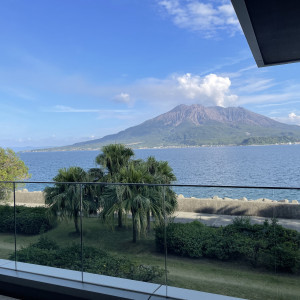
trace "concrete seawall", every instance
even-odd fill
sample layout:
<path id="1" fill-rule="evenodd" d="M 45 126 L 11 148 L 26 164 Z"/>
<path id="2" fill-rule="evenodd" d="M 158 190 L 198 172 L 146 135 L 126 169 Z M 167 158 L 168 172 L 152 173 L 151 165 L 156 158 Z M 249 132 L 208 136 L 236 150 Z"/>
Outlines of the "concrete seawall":
<path id="1" fill-rule="evenodd" d="M 182 195 L 177 195 L 178 203 L 178 211 L 199 213 L 244 216 L 255 216 L 273 218 L 271 217 L 290 219 L 300 219 L 300 204 L 296 201 L 289 202 L 288 200 L 277 201 L 273 201 L 269 199 L 259 199 L 250 201 L 245 198 L 240 199 L 220 198 L 216 196 L 212 198 L 186 198 Z"/>
<path id="2" fill-rule="evenodd" d="M 24 190 L 18 190 L 15 192 L 16 198 L 16 203 L 17 205 L 34 206 L 43 206 L 45 205 L 45 201 L 44 194 L 42 191 L 38 191 L 30 192 L 26 189 L 22 189 Z M 14 199 L 14 196 L 12 192 L 8 200 L 9 204 L 13 203 Z"/>
<path id="3" fill-rule="evenodd" d="M 186 198 L 182 195 L 177 195 L 178 205 L 178 211 L 187 212 L 198 213 L 215 214 L 220 215 L 251 216 L 265 217 L 272 218 L 272 217 L 288 219 L 300 219 L 300 204 L 296 201 L 289 202 L 288 200 L 274 201 L 267 199 L 263 199 L 249 200 L 245 198 L 240 199 L 220 198 L 216 196 L 212 198 Z M 33 206 L 44 206 L 45 202 L 44 193 L 41 191 L 30 192 L 25 189 L 16 191 L 16 202 L 18 205 Z M 10 194 L 9 203 L 13 203 L 13 194 Z"/>

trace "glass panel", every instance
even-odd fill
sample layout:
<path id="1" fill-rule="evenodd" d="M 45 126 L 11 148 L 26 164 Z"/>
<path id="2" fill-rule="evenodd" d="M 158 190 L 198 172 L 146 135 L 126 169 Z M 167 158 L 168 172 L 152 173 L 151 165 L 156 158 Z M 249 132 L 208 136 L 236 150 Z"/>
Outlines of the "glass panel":
<path id="1" fill-rule="evenodd" d="M 10 260 L 14 260 L 15 241 L 14 222 L 15 224 L 14 199 L 14 183 L 0 183 L 0 267 L 14 268 L 16 264 L 8 262 Z"/>
<path id="2" fill-rule="evenodd" d="M 101 185 L 94 184 L 85 187 L 83 203 L 89 203 L 90 209 L 85 213 L 85 217 L 83 218 L 84 274 L 83 278 L 84 282 L 91 282 L 108 286 L 112 285 L 124 289 L 133 289 L 142 290 L 152 293 L 165 283 L 164 278 L 165 258 L 164 253 L 157 252 L 155 242 L 155 226 L 162 226 L 163 230 L 164 215 L 163 211 L 164 207 L 163 196 L 164 196 L 162 187 L 134 185 Z M 143 282 L 154 283 L 153 285 L 143 284 Z M 118 280 L 111 280 L 112 277 L 119 277 Z M 93 274 L 100 274 L 105 276 L 100 277 Z"/>
<path id="3" fill-rule="evenodd" d="M 140 289 L 153 294 L 157 293 L 173 297 L 172 292 L 166 285 L 249 299 L 296 299 L 300 293 L 300 190 L 294 189 L 207 188 L 197 187 L 171 187 L 90 183 L 86 184 L 39 184 L 27 183 L 9 196 L 8 204 L 12 206 L 15 198 L 16 208 L 1 204 L 0 208 L 5 211 L 5 216 L 13 215 L 5 221 L 1 216 L 0 251 L 1 255 L 0 260 L 1 266 L 42 274 L 128 289 Z M 15 237 L 17 242 L 17 263 L 15 266 Z M 13 233 L 16 220 L 16 237 Z M 178 203 L 174 210 L 174 198 Z M 11 229 L 8 233 L 4 232 L 6 227 Z M 13 183 L 7 186 L 13 190 Z M 154 285 L 144 285 L 143 281 Z M 3 260 L 8 258 L 12 263 Z"/>
<path id="4" fill-rule="evenodd" d="M 167 261 L 168 271 L 168 284 L 172 286 L 250 299 L 293 299 L 294 292 L 299 294 L 299 289 L 295 288 L 297 280 L 299 284 L 299 264 L 298 268 L 298 276 L 282 268 L 279 275 L 279 264 L 286 264 L 285 260 L 279 256 L 279 252 L 290 251 L 290 242 L 285 241 L 287 232 L 282 239 L 283 244 L 278 244 L 280 240 L 278 234 L 279 230 L 274 224 L 273 216 L 278 216 L 284 212 L 277 202 L 284 194 L 284 190 L 278 190 L 266 189 L 245 189 L 177 187 L 178 194 L 178 208 L 167 227 L 167 235 L 168 257 Z M 299 257 L 299 235 L 295 234 L 295 251 L 289 254 L 296 264 L 296 257 Z M 289 198 L 287 193 L 284 198 Z"/>
<path id="5" fill-rule="evenodd" d="M 17 269 L 35 273 L 43 274 L 58 277 L 68 278 L 74 280 L 81 280 L 81 258 L 80 235 L 80 188 L 78 184 L 26 184 L 25 189 L 16 191 L 16 198 L 17 252 Z M 79 272 L 71 272 L 68 270 L 74 270 Z"/>
<path id="6" fill-rule="evenodd" d="M 300 294 L 300 221 L 300 206 L 299 202 L 300 196 L 300 190 L 275 189 L 273 198 L 276 202 L 273 203 L 273 217 L 269 222 L 270 234 L 273 239 L 270 243 L 269 251 L 264 260 L 265 264 L 270 264 L 270 268 L 275 275 L 276 273 L 276 278 L 272 287 L 272 293 L 277 296 L 277 299 L 297 299 Z"/>

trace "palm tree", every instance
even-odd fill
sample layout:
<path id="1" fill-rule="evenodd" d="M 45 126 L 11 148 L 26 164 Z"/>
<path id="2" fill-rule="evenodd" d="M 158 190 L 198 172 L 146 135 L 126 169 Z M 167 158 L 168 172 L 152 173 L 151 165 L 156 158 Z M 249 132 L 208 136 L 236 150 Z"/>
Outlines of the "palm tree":
<path id="1" fill-rule="evenodd" d="M 122 185 L 108 188 L 104 200 L 105 206 L 100 215 L 105 219 L 111 218 L 112 221 L 115 212 L 121 212 L 126 215 L 130 213 L 132 217 L 132 222 L 133 242 L 136 242 L 138 236 L 141 232 L 145 232 L 146 226 L 147 225 L 146 218 L 147 211 L 151 209 L 156 212 L 155 208 L 152 208 L 152 203 L 149 196 L 149 190 L 147 186 L 136 184 L 134 183 L 145 183 L 150 181 L 151 177 L 145 166 L 145 163 L 136 164 L 136 162 L 130 161 L 127 166 L 120 169 L 119 176 L 121 183 L 129 183 L 129 185 Z"/>
<path id="2" fill-rule="evenodd" d="M 87 211 L 89 206 L 89 202 L 87 197 L 82 197 L 83 200 L 81 201 L 81 197 L 85 192 L 85 186 L 82 187 L 78 184 L 74 184 L 77 182 L 86 182 L 88 178 L 86 172 L 82 168 L 78 167 L 71 167 L 68 169 L 64 168 L 59 170 L 57 175 L 52 179 L 57 183 L 52 187 L 47 187 L 44 189 L 45 195 L 45 203 L 49 206 L 51 211 L 54 215 L 58 215 L 62 218 L 74 219 L 75 230 L 78 235 L 80 233 L 79 224 L 78 224 L 80 213 Z"/>
<path id="3" fill-rule="evenodd" d="M 123 227 L 123 216 L 131 212 L 133 227 L 133 241 L 136 241 L 137 235 L 146 229 L 150 230 L 150 220 L 152 215 L 155 222 L 160 222 L 164 219 L 164 215 L 173 212 L 177 204 L 175 193 L 168 187 L 153 186 L 133 185 L 120 185 L 116 186 L 107 186 L 103 191 L 101 205 L 102 211 L 100 215 L 105 221 L 113 221 L 116 212 L 118 215 L 118 226 Z M 139 160 L 130 160 L 134 153 L 131 148 L 127 148 L 121 144 L 113 144 L 102 147 L 102 153 L 96 157 L 96 162 L 109 172 L 106 180 L 111 182 L 132 183 L 152 183 L 169 184 L 176 179 L 171 168 L 166 161 L 158 161 L 153 157 L 149 157 L 147 161 Z"/>
<path id="4" fill-rule="evenodd" d="M 101 195 L 103 192 L 105 187 L 104 185 L 96 184 L 86 184 L 85 187 L 84 191 L 85 191 L 84 195 L 85 199 L 89 200 L 89 214 L 96 214 L 101 204 Z M 99 182 L 103 182 L 104 180 L 104 174 L 102 169 L 98 168 L 92 168 L 88 170 L 87 175 L 87 182 L 92 182 L 94 183 Z"/>
<path id="5" fill-rule="evenodd" d="M 96 157 L 96 163 L 100 165 L 109 172 L 106 180 L 110 182 L 119 182 L 120 180 L 119 176 L 119 172 L 123 167 L 127 165 L 134 153 L 132 149 L 126 147 L 122 144 L 112 144 L 102 147 L 102 153 Z M 123 213 L 121 207 L 118 211 L 118 227 L 123 227 Z M 107 192 L 111 193 L 113 188 L 109 187 Z M 117 188 L 115 191 L 115 195 L 119 195 L 121 193 L 117 193 Z M 108 206 L 104 203 L 104 209 Z M 120 198 L 117 202 L 121 202 Z"/>
<path id="6" fill-rule="evenodd" d="M 123 183 L 130 183 L 133 185 L 125 185 L 123 189 L 123 197 L 122 206 L 125 212 L 130 212 L 132 217 L 132 222 L 133 242 L 136 242 L 138 236 L 141 232 L 145 232 L 147 224 L 146 214 L 150 210 L 157 211 L 156 207 L 152 207 L 153 204 L 150 199 L 149 190 L 148 186 L 136 184 L 133 183 L 147 183 L 152 180 L 151 176 L 147 170 L 146 166 L 144 162 L 137 163 L 132 161 L 128 166 L 121 169 L 120 172 L 120 177 Z"/>
<path id="7" fill-rule="evenodd" d="M 115 179 L 114 177 L 118 174 L 119 170 L 126 165 L 134 154 L 133 150 L 130 148 L 125 147 L 123 144 L 111 144 L 103 147 L 102 148 L 102 153 L 97 156 L 96 159 L 96 163 L 102 166 L 103 168 L 108 170 L 108 174 L 111 176 L 110 180 L 114 181 Z"/>
<path id="8" fill-rule="evenodd" d="M 151 189 L 150 198 L 153 203 L 152 207 L 159 208 L 160 214 L 156 213 L 158 212 L 149 210 L 147 213 L 147 231 L 150 232 L 151 216 L 158 216 L 156 222 L 161 222 L 163 219 L 165 214 L 169 215 L 174 212 L 177 205 L 177 201 L 175 192 L 168 187 L 156 186 L 152 186 Z M 169 165 L 167 161 L 157 161 L 154 157 L 150 156 L 146 162 L 147 169 L 149 173 L 152 177 L 152 184 L 171 184 L 171 182 L 176 180 L 176 176 L 174 174 L 172 169 Z"/>
<path id="9" fill-rule="evenodd" d="M 172 168 L 169 165 L 167 161 L 158 161 L 152 156 L 148 157 L 148 158 L 146 162 L 149 173 L 156 178 L 157 183 L 169 184 L 173 181 L 176 181 L 176 177 L 173 172 Z"/>
<path id="10" fill-rule="evenodd" d="M 165 162 L 159 162 L 151 159 L 151 162 L 157 166 L 155 169 L 155 173 L 149 171 L 149 164 L 142 160 L 138 160 L 130 161 L 127 166 L 120 169 L 119 176 L 120 183 L 127 183 L 129 184 L 108 187 L 103 194 L 103 208 L 100 216 L 106 221 L 110 220 L 113 221 L 115 213 L 121 211 L 123 215 L 131 214 L 132 218 L 132 222 L 133 242 L 136 242 L 138 234 L 147 232 L 145 231 L 150 229 L 150 216 L 152 216 L 156 222 L 161 222 L 164 218 L 165 212 L 172 212 L 176 204 L 176 200 L 175 193 L 167 187 L 143 185 L 143 183 L 158 183 L 159 178 L 162 180 L 159 176 L 163 176 L 162 166 L 166 167 Z M 169 174 L 171 179 L 175 178 Z M 163 189 L 165 189 L 165 193 L 163 193 Z"/>
<path id="11" fill-rule="evenodd" d="M 124 195 L 124 187 L 126 186 L 120 185 L 107 185 L 109 186 L 105 186 L 101 196 L 100 204 L 101 210 L 99 217 L 104 221 L 108 223 L 114 224 L 114 218 L 116 212 L 118 216 L 118 226 L 119 228 L 123 227 L 123 222 L 124 212 L 122 204 Z"/>

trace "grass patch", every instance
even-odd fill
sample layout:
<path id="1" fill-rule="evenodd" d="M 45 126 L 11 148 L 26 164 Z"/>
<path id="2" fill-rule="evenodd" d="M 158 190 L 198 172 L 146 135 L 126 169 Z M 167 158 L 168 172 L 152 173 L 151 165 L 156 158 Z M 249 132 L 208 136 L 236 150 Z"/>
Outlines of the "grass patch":
<path id="1" fill-rule="evenodd" d="M 285 274 L 274 274 L 270 272 L 257 269 L 251 267 L 240 263 L 216 261 L 208 259 L 196 259 L 186 258 L 168 255 L 167 266 L 168 264 L 168 285 L 237 297 L 248 299 L 268 299 L 277 300 L 300 299 L 300 276 Z M 121 255 L 142 264 L 146 264 L 164 267 L 164 255 L 156 252 L 154 237 L 153 233 L 146 237 L 143 237 L 135 244 L 131 242 L 132 238 L 131 225 L 129 220 L 126 228 L 121 230 L 116 228 L 113 230 L 105 225 L 101 224 L 97 218 L 85 218 L 83 221 L 83 241 L 85 246 L 100 248 L 113 254 Z M 65 221 L 59 223 L 57 227 L 43 234 L 54 241 L 59 245 L 63 247 L 71 245 L 74 243 L 80 243 L 80 238 L 72 233 L 74 232 L 74 223 Z M 8 258 L 8 256 L 14 249 L 14 236 L 7 234 L 0 234 L 0 252 L 1 258 Z M 23 246 L 24 247 L 36 242 L 40 236 L 27 236 L 17 235 L 17 241 L 18 249 Z M 164 283 L 163 277 L 160 283 Z"/>

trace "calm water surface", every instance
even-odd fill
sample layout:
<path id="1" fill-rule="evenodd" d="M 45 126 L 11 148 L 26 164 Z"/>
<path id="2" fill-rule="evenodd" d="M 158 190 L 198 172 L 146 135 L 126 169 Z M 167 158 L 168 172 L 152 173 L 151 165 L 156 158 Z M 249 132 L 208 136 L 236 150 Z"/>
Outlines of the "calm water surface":
<path id="1" fill-rule="evenodd" d="M 174 172 L 177 178 L 177 183 L 184 184 L 195 184 L 263 186 L 300 187 L 300 145 L 275 145 L 273 146 L 220 147 L 185 148 L 171 149 L 147 149 L 135 150 L 135 158 L 140 158 L 144 159 L 150 156 L 154 156 L 158 160 L 164 160 L 168 161 Z M 51 181 L 61 167 L 79 166 L 85 169 L 96 167 L 95 158 L 100 151 L 73 151 L 71 152 L 36 152 L 20 153 L 21 158 L 29 168 L 31 175 L 30 181 Z M 210 197 L 216 195 L 223 197 L 239 198 L 245 196 L 252 199 L 263 198 L 268 198 L 277 200 L 286 198 L 290 200 L 295 199 L 300 200 L 300 193 L 295 191 L 273 190 L 243 190 L 191 188 L 175 188 L 176 193 L 181 193 L 186 196 L 205 197 Z M 30 190 L 41 190 L 45 186 L 39 185 L 31 185 L 27 184 L 26 188 Z"/>

